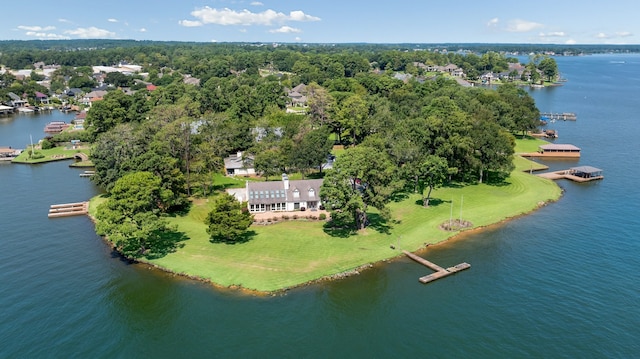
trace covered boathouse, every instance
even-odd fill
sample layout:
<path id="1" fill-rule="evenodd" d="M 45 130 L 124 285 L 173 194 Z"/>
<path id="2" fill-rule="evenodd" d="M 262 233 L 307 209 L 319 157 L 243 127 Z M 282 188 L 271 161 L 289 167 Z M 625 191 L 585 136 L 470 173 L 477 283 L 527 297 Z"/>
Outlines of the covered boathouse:
<path id="1" fill-rule="evenodd" d="M 524 153 L 520 154 L 525 157 L 554 157 L 559 158 L 563 157 L 568 158 L 580 158 L 580 148 L 570 144 L 547 144 L 539 146 L 538 152 Z"/>
<path id="2" fill-rule="evenodd" d="M 585 179 L 603 179 L 603 170 L 590 166 L 580 166 L 578 167 L 574 167 L 570 168 L 570 173 L 571 175 Z"/>

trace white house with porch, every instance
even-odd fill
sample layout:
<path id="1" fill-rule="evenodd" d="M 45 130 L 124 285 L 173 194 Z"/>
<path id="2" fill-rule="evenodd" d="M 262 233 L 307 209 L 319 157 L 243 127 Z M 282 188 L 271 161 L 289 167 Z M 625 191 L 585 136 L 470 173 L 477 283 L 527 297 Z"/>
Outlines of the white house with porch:
<path id="1" fill-rule="evenodd" d="M 247 181 L 246 185 L 244 190 L 237 189 L 233 189 L 228 192 L 236 197 L 237 201 L 248 202 L 247 206 L 251 213 L 272 212 L 300 211 L 307 210 L 314 211 L 320 209 L 321 203 L 319 192 L 323 181 L 322 179 L 300 180 L 289 180 L 287 175 L 283 175 L 282 181 L 254 182 Z"/>

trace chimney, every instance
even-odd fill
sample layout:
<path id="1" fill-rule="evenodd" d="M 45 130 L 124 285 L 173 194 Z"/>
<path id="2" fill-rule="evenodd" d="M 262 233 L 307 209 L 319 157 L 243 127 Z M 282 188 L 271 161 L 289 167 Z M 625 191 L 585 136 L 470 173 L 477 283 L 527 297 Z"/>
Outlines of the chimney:
<path id="1" fill-rule="evenodd" d="M 238 160 L 242 160 L 242 151 L 238 151 L 237 154 L 237 158 Z"/>
<path id="2" fill-rule="evenodd" d="M 289 183 L 288 176 L 284 173 L 283 172 L 282 177 L 284 188 L 285 190 L 289 190 Z"/>

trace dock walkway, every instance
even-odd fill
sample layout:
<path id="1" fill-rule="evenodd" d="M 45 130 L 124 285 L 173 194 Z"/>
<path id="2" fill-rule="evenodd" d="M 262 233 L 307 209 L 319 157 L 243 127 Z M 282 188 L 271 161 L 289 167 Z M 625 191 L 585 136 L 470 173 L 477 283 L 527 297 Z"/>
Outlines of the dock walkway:
<path id="1" fill-rule="evenodd" d="M 552 120 L 574 121 L 578 120 L 577 119 L 577 115 L 575 113 L 571 113 L 567 112 L 562 113 L 544 112 L 545 113 L 540 113 L 541 117 L 544 118 Z"/>
<path id="2" fill-rule="evenodd" d="M 447 276 L 469 268 L 470 268 L 470 264 L 464 262 L 452 267 L 446 268 L 441 267 L 436 264 L 410 252 L 403 250 L 403 252 L 406 256 L 419 263 L 435 271 L 436 272 L 419 278 L 420 282 L 425 284 Z"/>
<path id="3" fill-rule="evenodd" d="M 59 204 L 51 205 L 50 207 L 48 215 L 49 218 L 67 217 L 70 216 L 84 215 L 88 213 L 89 202 L 78 202 L 76 203 Z"/>
<path id="4" fill-rule="evenodd" d="M 602 174 L 602 170 L 593 167 L 587 166 L 582 166 L 565 170 L 555 171 L 537 174 L 537 176 L 553 180 L 566 179 L 576 182 L 582 183 L 591 181 L 604 179 L 604 176 Z"/>

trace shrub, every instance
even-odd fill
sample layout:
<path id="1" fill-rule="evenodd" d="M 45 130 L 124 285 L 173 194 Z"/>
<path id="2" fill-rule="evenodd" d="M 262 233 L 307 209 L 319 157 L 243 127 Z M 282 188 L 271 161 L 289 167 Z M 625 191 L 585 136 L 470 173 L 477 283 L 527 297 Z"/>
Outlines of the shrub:
<path id="1" fill-rule="evenodd" d="M 318 218 L 320 219 L 318 220 L 324 220 L 322 221 L 326 220 L 326 216 L 327 217 L 325 213 L 320 213 Z"/>
<path id="2" fill-rule="evenodd" d="M 51 141 L 47 139 L 43 139 L 41 142 L 41 147 L 43 150 L 50 149 L 55 147 L 55 144 Z"/>
<path id="3" fill-rule="evenodd" d="M 293 217 L 294 220 L 298 219 L 298 215 L 294 214 Z"/>

